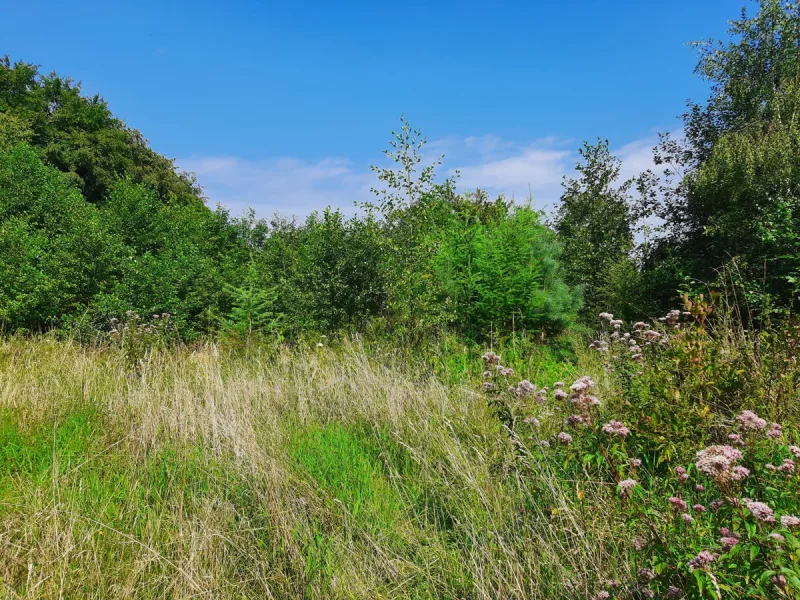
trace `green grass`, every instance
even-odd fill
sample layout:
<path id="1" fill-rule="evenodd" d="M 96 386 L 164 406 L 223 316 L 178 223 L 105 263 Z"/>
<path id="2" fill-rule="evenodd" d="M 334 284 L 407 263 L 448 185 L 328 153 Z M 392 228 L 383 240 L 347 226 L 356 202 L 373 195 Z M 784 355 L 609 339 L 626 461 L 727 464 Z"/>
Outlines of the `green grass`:
<path id="1" fill-rule="evenodd" d="M 383 434 L 380 446 L 366 426 L 346 426 L 335 422 L 322 426 L 314 426 L 299 430 L 292 441 L 292 456 L 300 470 L 308 474 L 316 485 L 334 500 L 342 503 L 350 515 L 369 528 L 388 536 L 404 515 L 404 501 L 389 478 L 394 474 L 407 477 L 408 472 L 396 473 L 393 457 L 403 453 Z M 410 465 L 407 460 L 400 464 L 407 471 Z M 391 446 L 394 453 L 386 449 Z"/>
<path id="2" fill-rule="evenodd" d="M 133 368 L 123 354 L 40 339 L 0 342 L 0 598 L 362 598 L 399 599 L 590 598 L 606 579 L 635 580 L 638 565 L 631 555 L 629 538 L 636 522 L 628 521 L 598 445 L 609 441 L 573 430 L 575 442 L 569 449 L 555 443 L 571 405 L 506 395 L 518 420 L 517 442 L 534 451 L 521 454 L 480 393 L 485 368 L 477 348 L 462 346 L 416 354 L 341 342 L 330 348 L 299 346 L 289 350 L 256 347 L 243 354 L 212 346 L 149 353 Z M 581 351 L 578 345 L 538 346 L 520 342 L 495 348 L 515 370 L 513 381 L 526 377 L 540 387 L 591 372 L 602 402 L 600 419 L 621 418 L 634 429 L 625 451 L 645 459 L 638 478 L 656 503 L 670 489 L 673 458 L 660 465 L 654 458 L 679 454 L 686 465 L 697 448 L 686 446 L 694 434 L 680 430 L 659 442 L 665 424 L 679 429 L 696 410 L 694 390 L 717 395 L 711 373 L 743 372 L 748 378 L 737 402 L 771 415 L 764 398 L 777 398 L 774 411 L 796 392 L 787 376 L 776 380 L 770 370 L 789 363 L 777 356 L 748 369 L 746 356 L 733 348 L 720 348 L 714 363 L 682 378 L 669 378 L 670 358 L 635 384 L 605 369 L 598 355 Z M 702 440 L 729 428 L 731 394 L 709 400 Z M 542 421 L 536 432 L 521 419 L 534 414 Z M 537 439 L 551 440 L 550 451 L 536 449 Z M 791 414 L 782 418 L 788 432 L 795 421 Z"/>
<path id="3" fill-rule="evenodd" d="M 37 478 L 54 475 L 51 471 L 55 470 L 55 476 L 65 473 L 87 459 L 93 449 L 97 448 L 101 425 L 96 410 L 90 409 L 71 413 L 50 423 L 38 423 L 26 431 L 13 411 L 5 409 L 0 417 L 0 477 L 5 478 L 16 476 Z"/>

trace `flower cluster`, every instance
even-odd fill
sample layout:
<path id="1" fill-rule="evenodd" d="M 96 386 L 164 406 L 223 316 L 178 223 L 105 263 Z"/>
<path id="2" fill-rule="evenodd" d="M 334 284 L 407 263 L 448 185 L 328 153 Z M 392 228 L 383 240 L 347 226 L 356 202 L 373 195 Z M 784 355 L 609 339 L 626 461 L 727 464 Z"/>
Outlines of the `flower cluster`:
<path id="1" fill-rule="evenodd" d="M 626 479 L 619 482 L 617 486 L 618 491 L 620 496 L 624 498 L 628 498 L 638 483 L 635 479 Z"/>
<path id="2" fill-rule="evenodd" d="M 736 417 L 741 425 L 742 429 L 746 431 L 755 431 L 764 429 L 767 425 L 767 421 L 759 417 L 752 411 L 746 410 Z"/>
<path id="3" fill-rule="evenodd" d="M 612 420 L 607 423 L 603 425 L 602 430 L 605 433 L 622 437 L 626 437 L 630 434 L 630 430 L 621 422 L 616 420 Z"/>
<path id="4" fill-rule="evenodd" d="M 572 436 L 571 435 L 563 431 L 559 433 L 557 437 L 559 442 L 565 445 L 566 445 L 570 444 L 573 440 Z"/>
<path id="5" fill-rule="evenodd" d="M 758 521 L 769 523 L 775 523 L 774 513 L 771 507 L 765 503 L 751 500 L 753 499 L 745 498 L 743 500 L 747 508 Z"/>
<path id="6" fill-rule="evenodd" d="M 738 467 L 735 463 L 743 457 L 742 453 L 737 449 L 727 445 L 714 445 L 697 452 L 697 459 L 695 463 L 696 468 L 702 473 L 711 478 L 720 485 L 732 481 L 739 481 L 748 475 L 749 471 L 743 467 Z"/>
<path id="7" fill-rule="evenodd" d="M 715 554 L 705 550 L 700 552 L 697 556 L 688 561 L 687 566 L 692 570 L 696 570 L 703 569 L 707 567 L 718 558 Z"/>
<path id="8" fill-rule="evenodd" d="M 570 388 L 573 393 L 569 398 L 569 402 L 573 404 L 587 422 L 591 419 L 590 414 L 591 409 L 599 405 L 601 401 L 595 396 L 590 394 L 591 388 L 596 384 L 589 376 L 584 376 L 575 381 Z"/>

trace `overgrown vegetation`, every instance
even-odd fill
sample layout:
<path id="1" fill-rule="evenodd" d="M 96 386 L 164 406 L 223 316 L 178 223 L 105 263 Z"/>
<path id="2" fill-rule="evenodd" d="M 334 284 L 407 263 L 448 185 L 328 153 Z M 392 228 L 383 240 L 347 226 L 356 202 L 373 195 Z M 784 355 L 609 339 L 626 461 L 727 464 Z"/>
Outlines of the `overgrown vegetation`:
<path id="1" fill-rule="evenodd" d="M 421 134 L 403 120 L 386 153 L 392 168 L 374 167 L 379 187 L 353 218 L 331 208 L 300 221 L 279 217 L 266 221 L 208 208 L 197 184 L 113 115 L 100 97 L 86 98 L 72 81 L 5 58 L 0 68 L 0 597 L 17 598 L 672 598 L 800 598 L 800 369 L 797 358 L 800 329 L 793 311 L 800 277 L 797 117 L 800 4 L 760 0 L 756 14 L 732 22 L 730 42 L 700 46 L 698 73 L 713 84 L 707 103 L 688 105 L 682 139 L 662 138 L 654 157 L 667 170 L 620 181 L 621 165 L 604 140 L 582 146 L 576 177 L 565 180 L 562 201 L 551 222 L 532 207 L 477 191 L 460 195 L 456 180 L 438 180 Z"/>

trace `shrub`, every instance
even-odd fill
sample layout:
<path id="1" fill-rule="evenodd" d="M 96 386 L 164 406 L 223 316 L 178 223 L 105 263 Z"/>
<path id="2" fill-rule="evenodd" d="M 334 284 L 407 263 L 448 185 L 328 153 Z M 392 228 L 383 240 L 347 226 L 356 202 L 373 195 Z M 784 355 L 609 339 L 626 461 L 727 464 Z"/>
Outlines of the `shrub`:
<path id="1" fill-rule="evenodd" d="M 529 207 L 519 207 L 488 222 L 461 223 L 457 219 L 443 240 L 435 261 L 436 274 L 446 302 L 450 303 L 455 327 L 473 337 L 495 329 L 509 332 L 517 329 L 550 334 L 561 332 L 572 323 L 580 301 L 579 296 L 564 283 L 558 261 L 559 249 L 553 233 L 540 223 L 540 215 Z"/>
<path id="2" fill-rule="evenodd" d="M 100 294 L 109 289 L 118 272 L 120 247 L 104 227 L 97 209 L 85 201 L 79 192 L 56 170 L 44 165 L 29 146 L 22 144 L 0 154 L 0 322 L 12 329 L 37 329 L 58 323 L 63 315 L 82 311 Z"/>

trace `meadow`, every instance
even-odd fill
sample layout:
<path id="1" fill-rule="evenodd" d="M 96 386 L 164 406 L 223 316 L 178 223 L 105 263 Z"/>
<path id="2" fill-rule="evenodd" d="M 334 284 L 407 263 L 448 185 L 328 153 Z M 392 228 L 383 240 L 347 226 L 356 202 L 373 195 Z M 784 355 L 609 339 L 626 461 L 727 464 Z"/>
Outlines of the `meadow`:
<path id="1" fill-rule="evenodd" d="M 211 206 L 197 178 L 157 151 L 98 95 L 86 95 L 75 81 L 21 60 L 0 57 L 0 599 L 189 598 L 493 599 L 800 599 L 800 368 L 798 364 L 800 273 L 800 2 L 760 0 L 729 24 L 728 39 L 693 43 L 709 97 L 686 105 L 681 133 L 660 135 L 649 169 L 628 179 L 608 140 L 582 144 L 554 209 L 477 189 L 463 190 L 456 174 L 443 178 L 421 132 L 402 117 L 380 164 L 372 167 L 374 199 L 297 218 L 277 215 L 268 220 Z"/>
<path id="2" fill-rule="evenodd" d="M 700 302 L 693 313 L 676 311 L 660 322 L 619 327 L 613 317 L 599 321 L 597 336 L 562 339 L 560 349 L 515 345 L 480 354 L 473 345 L 430 346 L 425 352 L 405 352 L 350 337 L 318 344 L 261 344 L 242 349 L 207 343 L 167 348 L 139 347 L 134 355 L 122 341 L 85 345 L 53 337 L 5 339 L 0 346 L 0 578 L 3 597 L 46 598 L 458 598 L 797 597 L 799 570 L 797 440 L 797 330 L 778 335 L 709 328 Z M 735 459 L 709 472 L 697 452 L 725 446 Z M 748 474 L 735 481 L 728 476 L 736 461 Z"/>

